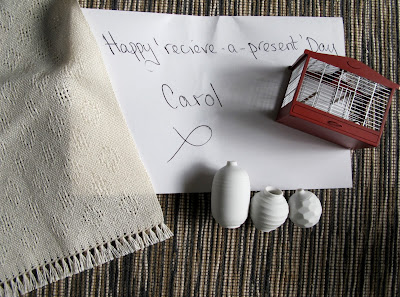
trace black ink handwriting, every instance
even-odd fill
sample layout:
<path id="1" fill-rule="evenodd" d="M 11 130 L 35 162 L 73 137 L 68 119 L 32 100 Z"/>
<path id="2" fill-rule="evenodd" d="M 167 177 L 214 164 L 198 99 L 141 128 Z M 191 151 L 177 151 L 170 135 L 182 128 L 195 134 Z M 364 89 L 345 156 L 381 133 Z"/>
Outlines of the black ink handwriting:
<path id="1" fill-rule="evenodd" d="M 269 42 L 261 41 L 256 45 L 250 42 L 248 43 L 248 47 L 251 53 L 255 59 L 258 59 L 256 53 L 259 51 L 268 52 L 287 51 L 291 50 L 295 51 L 298 50 L 297 44 L 299 40 L 295 40 L 292 36 L 289 36 L 290 41 L 282 42 Z"/>
<path id="2" fill-rule="evenodd" d="M 309 37 L 298 34 L 284 36 L 277 40 L 265 40 L 248 42 L 247 44 L 224 43 L 219 46 L 213 43 L 199 42 L 195 40 L 185 41 L 173 43 L 168 41 L 159 44 L 154 36 L 150 42 L 119 42 L 108 30 L 107 34 L 102 34 L 105 44 L 113 55 L 120 54 L 130 54 L 134 56 L 138 62 L 144 62 L 148 71 L 153 71 L 155 66 L 160 66 L 160 61 L 158 57 L 162 54 L 181 56 L 194 55 L 204 55 L 208 56 L 220 53 L 229 53 L 233 55 L 245 54 L 249 54 L 256 60 L 260 59 L 262 54 L 292 51 L 298 51 L 305 48 L 318 52 L 324 52 L 338 55 L 335 44 L 336 43 L 322 42 L 317 38 Z M 199 105 L 197 102 L 192 102 L 188 100 L 183 96 L 179 96 L 182 107 L 188 106 Z M 175 93 L 167 84 L 164 90 L 171 94 Z M 175 109 L 179 105 L 169 105 Z"/>
<path id="3" fill-rule="evenodd" d="M 194 94 L 190 96 L 181 95 L 177 96 L 174 96 L 174 92 L 172 88 L 168 84 L 164 83 L 161 87 L 162 94 L 165 101 L 172 109 L 177 109 L 179 105 L 184 108 L 189 107 L 200 106 L 204 103 L 208 106 L 214 106 L 216 102 L 222 107 L 222 103 L 212 83 L 210 85 L 212 92 L 204 94 L 205 93 L 199 94 Z"/>
<path id="4" fill-rule="evenodd" d="M 177 150 L 167 162 L 167 163 L 171 161 L 177 154 L 183 146 L 186 143 L 192 146 L 197 147 L 203 146 L 209 142 L 211 140 L 212 136 L 212 129 L 207 125 L 200 125 L 195 128 L 189 133 L 187 137 L 183 137 L 174 126 L 173 128 L 176 132 L 182 139 L 183 141 L 182 143 Z M 201 143 L 196 143 L 198 144 L 189 141 L 190 136 L 196 131 L 197 131 L 201 130 L 199 129 L 207 131 L 209 134 L 209 135 L 208 139 Z"/>
<path id="5" fill-rule="evenodd" d="M 334 43 L 328 44 L 320 42 L 310 37 L 307 37 L 306 39 L 308 43 L 309 47 L 311 51 L 320 52 L 328 52 L 332 54 L 338 55 L 337 51 L 336 50 L 335 45 Z"/>
<path id="6" fill-rule="evenodd" d="M 102 36 L 105 41 L 106 41 L 105 45 L 107 45 L 114 56 L 117 53 L 126 54 L 130 54 L 134 55 L 139 62 L 143 62 L 146 64 L 151 64 L 155 65 L 160 66 L 160 63 L 150 43 L 130 42 L 126 43 L 117 43 L 114 37 L 108 30 L 108 34 L 107 38 L 103 33 Z M 153 39 L 156 45 L 158 45 L 154 37 Z"/>
<path id="7" fill-rule="evenodd" d="M 203 45 L 193 44 L 193 40 L 192 39 L 190 44 L 175 44 L 169 43 L 165 44 L 164 48 L 167 54 L 206 54 L 210 53 L 211 54 L 215 54 L 217 53 L 214 45 L 215 44 L 207 43 Z"/>

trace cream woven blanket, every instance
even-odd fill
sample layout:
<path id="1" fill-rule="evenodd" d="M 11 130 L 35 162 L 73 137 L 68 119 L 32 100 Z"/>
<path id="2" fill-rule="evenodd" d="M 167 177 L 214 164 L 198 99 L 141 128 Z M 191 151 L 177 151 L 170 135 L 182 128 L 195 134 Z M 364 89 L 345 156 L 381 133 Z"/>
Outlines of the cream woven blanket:
<path id="1" fill-rule="evenodd" d="M 12 296 L 19 293 L 25 293 L 52 282 L 93 267 L 166 239 L 172 235 L 164 224 L 161 208 L 118 105 L 95 41 L 77 3 L 73 0 L 0 0 L 0 296 Z"/>

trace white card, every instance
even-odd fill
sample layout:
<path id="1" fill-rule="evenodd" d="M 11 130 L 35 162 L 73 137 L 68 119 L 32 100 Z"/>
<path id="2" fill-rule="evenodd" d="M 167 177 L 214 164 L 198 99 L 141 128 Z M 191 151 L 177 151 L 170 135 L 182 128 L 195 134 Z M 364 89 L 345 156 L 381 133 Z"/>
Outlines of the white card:
<path id="1" fill-rule="evenodd" d="M 339 188 L 352 186 L 350 150 L 277 123 L 275 119 L 285 91 L 289 73 L 288 68 L 306 49 L 345 56 L 343 25 L 341 18 L 279 17 L 246 16 L 240 17 L 223 16 L 219 17 L 204 17 L 117 11 L 83 9 L 100 48 L 117 98 L 157 193 L 210 192 L 214 173 L 229 160 L 234 160 L 249 173 L 252 190 L 260 190 L 269 184 L 283 189 L 314 188 Z"/>

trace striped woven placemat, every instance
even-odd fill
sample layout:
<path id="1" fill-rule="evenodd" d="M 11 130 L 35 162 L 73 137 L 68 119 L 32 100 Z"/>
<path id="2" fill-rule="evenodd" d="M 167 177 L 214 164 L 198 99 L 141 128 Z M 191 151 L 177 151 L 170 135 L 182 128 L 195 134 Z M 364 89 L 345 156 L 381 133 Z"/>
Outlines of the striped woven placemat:
<path id="1" fill-rule="evenodd" d="M 240 229 L 229 230 L 218 227 L 210 213 L 210 193 L 199 194 L 158 195 L 166 222 L 175 235 L 172 239 L 94 269 L 55 283 L 29 294 L 31 296 L 400 296 L 400 290 L 399 165 L 399 93 L 394 98 L 380 147 L 354 151 L 352 157 L 354 188 L 350 189 L 318 190 L 313 192 L 321 199 L 323 214 L 320 223 L 312 229 L 302 229 L 295 227 L 289 220 L 277 230 L 266 234 L 258 232 L 249 219 Z M 180 1 L 176 0 L 160 1 L 107 1 L 79 0 L 81 7 L 199 15 L 265 15 L 298 16 L 342 16 L 344 23 L 347 55 L 363 62 L 394 82 L 399 82 L 399 64 L 400 60 L 399 35 L 400 4 L 397 0 L 286 1 L 282 0 L 249 1 Z M 293 193 L 286 191 L 285 197 Z"/>

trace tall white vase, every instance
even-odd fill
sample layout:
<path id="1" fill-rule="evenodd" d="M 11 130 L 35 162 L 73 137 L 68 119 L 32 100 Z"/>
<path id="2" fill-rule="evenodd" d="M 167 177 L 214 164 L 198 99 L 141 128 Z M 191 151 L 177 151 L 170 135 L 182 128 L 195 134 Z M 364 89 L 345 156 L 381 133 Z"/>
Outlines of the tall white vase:
<path id="1" fill-rule="evenodd" d="M 257 229 L 264 232 L 268 232 L 272 231 L 276 229 L 280 226 L 286 221 L 289 211 L 288 203 L 284 197 L 282 192 L 280 189 L 270 186 L 268 186 L 262 191 L 255 194 L 251 200 L 250 213 L 251 218 L 254 224 Z"/>
<path id="2" fill-rule="evenodd" d="M 316 195 L 309 191 L 302 189 L 298 189 L 288 200 L 290 210 L 289 217 L 294 224 L 302 228 L 308 228 L 312 227 L 318 223 L 320 219 L 322 212 L 322 207 L 320 201 Z"/>
<path id="3" fill-rule="evenodd" d="M 248 213 L 250 201 L 250 181 L 247 172 L 239 167 L 235 161 L 228 161 L 226 166 L 217 171 L 213 179 L 211 195 L 211 205 L 212 215 L 219 225 L 226 228 L 237 228 L 245 222 L 248 216 Z"/>

